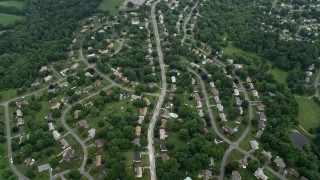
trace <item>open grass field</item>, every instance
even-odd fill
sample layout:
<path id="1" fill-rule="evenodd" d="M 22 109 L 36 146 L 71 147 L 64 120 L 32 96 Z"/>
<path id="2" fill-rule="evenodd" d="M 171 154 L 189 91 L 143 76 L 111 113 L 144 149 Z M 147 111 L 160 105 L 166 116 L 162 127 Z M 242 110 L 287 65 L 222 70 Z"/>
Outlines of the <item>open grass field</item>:
<path id="1" fill-rule="evenodd" d="M 307 131 L 311 128 L 318 127 L 320 124 L 319 114 L 320 110 L 320 106 L 313 101 L 312 99 L 308 99 L 308 97 L 302 96 L 301 97 L 297 97 L 296 99 L 299 105 L 299 110 L 298 119 L 301 126 Z"/>
<path id="2" fill-rule="evenodd" d="M 275 69 L 271 69 L 270 72 L 274 77 L 275 80 L 282 84 L 287 84 L 286 81 L 288 77 L 288 72 L 283 71 L 277 68 L 273 68 Z"/>
<path id="3" fill-rule="evenodd" d="M 223 49 L 224 53 L 232 57 L 235 56 L 237 56 L 248 57 L 252 59 L 256 59 L 260 60 L 261 58 L 261 57 L 254 53 L 246 52 L 240 49 L 233 46 L 231 42 L 230 44 L 229 42 L 228 47 L 227 47 Z"/>
<path id="4" fill-rule="evenodd" d="M 114 15 L 118 14 L 119 10 L 118 7 L 122 5 L 124 1 L 125 0 L 103 0 L 99 6 L 98 9 L 104 11 L 108 11 L 113 15 Z"/>
<path id="5" fill-rule="evenodd" d="M 10 0 L 6 1 L 0 1 L 0 6 L 11 6 L 15 7 L 19 9 L 23 9 L 23 8 L 25 4 L 25 2 L 21 1 L 16 1 L 12 0 L 8 1 Z"/>
<path id="6" fill-rule="evenodd" d="M 0 24 L 7 25 L 8 25 L 16 21 L 20 20 L 24 20 L 26 18 L 22 16 L 13 15 L 9 14 L 0 13 Z"/>

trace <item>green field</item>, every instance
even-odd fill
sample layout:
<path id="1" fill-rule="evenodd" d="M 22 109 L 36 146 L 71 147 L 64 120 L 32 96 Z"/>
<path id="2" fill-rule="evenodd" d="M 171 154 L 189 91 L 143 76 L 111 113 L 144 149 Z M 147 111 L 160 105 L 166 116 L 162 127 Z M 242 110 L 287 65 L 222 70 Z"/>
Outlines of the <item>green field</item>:
<path id="1" fill-rule="evenodd" d="M 282 84 L 286 84 L 286 81 L 288 77 L 288 72 L 283 71 L 277 68 L 273 68 L 275 69 L 271 69 L 270 72 L 274 77 L 275 80 Z"/>
<path id="2" fill-rule="evenodd" d="M 0 6 L 11 6 L 15 7 L 19 9 L 23 9 L 23 8 L 25 4 L 25 2 L 21 1 L 16 1 L 12 0 L 14 1 L 0 1 Z"/>
<path id="3" fill-rule="evenodd" d="M 261 57 L 254 53 L 246 52 L 240 49 L 233 46 L 231 42 L 230 44 L 229 42 L 228 47 L 227 47 L 223 49 L 224 53 L 232 57 L 234 56 L 238 56 L 247 57 L 252 59 L 256 59 L 260 60 L 261 58 Z"/>
<path id="4" fill-rule="evenodd" d="M 0 13 L 0 24 L 7 25 L 11 24 L 16 21 L 20 20 L 24 20 L 26 18 L 22 16 L 13 15 L 9 14 Z"/>
<path id="5" fill-rule="evenodd" d="M 299 105 L 299 110 L 298 119 L 300 123 L 300 124 L 304 129 L 308 131 L 310 128 L 314 128 L 319 126 L 320 125 L 319 114 L 320 110 L 320 106 L 313 101 L 312 99 L 308 99 L 308 97 L 307 97 L 301 96 L 303 97 L 298 97 L 296 98 Z"/>
<path id="6" fill-rule="evenodd" d="M 98 9 L 104 11 L 108 11 L 113 15 L 114 15 L 118 14 L 119 10 L 117 7 L 121 6 L 123 4 L 124 0 L 103 0 L 99 6 Z"/>

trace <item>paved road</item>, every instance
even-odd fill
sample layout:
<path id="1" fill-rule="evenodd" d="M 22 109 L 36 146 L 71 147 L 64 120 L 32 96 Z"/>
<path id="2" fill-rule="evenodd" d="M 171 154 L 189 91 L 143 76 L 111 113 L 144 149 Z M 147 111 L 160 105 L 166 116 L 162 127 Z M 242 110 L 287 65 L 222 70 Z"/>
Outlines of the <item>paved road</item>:
<path id="1" fill-rule="evenodd" d="M 155 123 L 159 114 L 166 92 L 167 85 L 165 72 L 163 60 L 163 55 L 161 47 L 160 39 L 156 20 L 155 13 L 155 5 L 161 1 L 159 0 L 152 5 L 151 14 L 151 16 L 153 23 L 154 32 L 156 40 L 157 46 L 158 56 L 160 68 L 161 70 L 162 88 L 161 92 L 159 96 L 159 99 L 155 108 L 153 116 L 149 125 L 148 132 L 148 147 L 147 145 L 149 155 L 150 171 L 151 180 L 156 180 L 157 178 L 156 173 L 155 162 L 153 140 Z"/>
<path id="2" fill-rule="evenodd" d="M 14 164 L 15 163 L 11 163 L 12 154 L 11 137 L 10 121 L 10 117 L 8 103 L 6 103 L 5 105 L 4 103 L 5 111 L 6 125 L 7 135 L 6 133 L 7 140 L 8 156 L 8 160 L 10 164 L 11 170 L 18 176 L 20 180 L 27 180 L 28 178 L 26 177 L 18 171 Z"/>
<path id="3" fill-rule="evenodd" d="M 190 12 L 187 17 L 187 18 L 184 23 L 183 25 L 183 29 L 184 35 L 181 41 L 182 44 L 184 44 L 186 37 L 186 33 L 187 35 L 186 30 L 187 32 L 186 27 L 189 22 L 193 12 L 197 5 L 198 5 L 199 1 L 196 2 L 196 3 L 192 8 Z"/>

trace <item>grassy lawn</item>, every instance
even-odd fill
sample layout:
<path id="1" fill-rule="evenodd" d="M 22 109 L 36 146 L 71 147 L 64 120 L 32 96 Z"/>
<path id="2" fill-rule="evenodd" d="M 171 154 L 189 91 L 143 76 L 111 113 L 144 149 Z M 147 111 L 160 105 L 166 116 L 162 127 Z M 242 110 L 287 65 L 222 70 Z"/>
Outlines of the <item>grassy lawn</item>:
<path id="1" fill-rule="evenodd" d="M 299 110 L 298 119 L 300 123 L 300 124 L 307 132 L 310 128 L 317 127 L 320 125 L 320 122 L 318 118 L 319 117 L 318 114 L 320 110 L 320 106 L 313 101 L 312 99 L 308 99 L 308 97 L 300 96 L 302 97 L 297 97 L 296 99 L 299 105 Z"/>
<path id="2" fill-rule="evenodd" d="M 0 24 L 7 25 L 11 24 L 16 21 L 19 20 L 23 20 L 26 18 L 22 16 L 13 15 L 9 14 L 0 13 Z"/>
<path id="3" fill-rule="evenodd" d="M 119 10 L 118 7 L 122 5 L 124 1 L 125 0 L 103 0 L 99 6 L 98 9 L 104 11 L 108 11 L 113 15 L 114 15 L 118 14 Z"/>
<path id="4" fill-rule="evenodd" d="M 278 178 L 274 176 L 271 172 L 266 169 L 264 169 L 264 173 L 268 178 L 270 180 L 277 180 Z"/>
<path id="5" fill-rule="evenodd" d="M 16 98 L 16 89 L 8 89 L 10 90 L 0 91 L 1 98 L 2 96 L 1 101 L 3 101 L 14 98 L 15 96 Z"/>
<path id="6" fill-rule="evenodd" d="M 234 161 L 242 159 L 244 157 L 242 153 L 241 153 L 237 150 L 232 150 L 228 156 L 227 159 L 227 164 L 232 163 Z"/>
<path id="7" fill-rule="evenodd" d="M 288 77 L 288 72 L 283 71 L 277 68 L 273 68 L 275 69 L 271 69 L 270 72 L 274 77 L 277 82 L 278 80 L 278 82 L 283 84 L 287 84 L 286 81 Z"/>
<path id="8" fill-rule="evenodd" d="M 11 6 L 15 7 L 19 9 L 22 9 L 24 7 L 25 3 L 26 2 L 20 1 L 16 1 L 12 0 L 14 1 L 0 1 L 0 6 Z"/>
<path id="9" fill-rule="evenodd" d="M 249 134 L 243 139 L 243 140 L 240 144 L 239 146 L 243 149 L 247 151 L 251 150 L 252 148 L 249 142 L 249 141 L 253 140 L 257 140 L 256 139 L 253 135 Z"/>
<path id="10" fill-rule="evenodd" d="M 224 53 L 232 57 L 237 56 L 239 56 L 248 57 L 252 59 L 256 59 L 260 60 L 261 58 L 261 57 L 254 53 L 252 53 L 246 52 L 240 49 L 233 46 L 231 42 L 228 45 L 228 47 L 223 49 Z"/>

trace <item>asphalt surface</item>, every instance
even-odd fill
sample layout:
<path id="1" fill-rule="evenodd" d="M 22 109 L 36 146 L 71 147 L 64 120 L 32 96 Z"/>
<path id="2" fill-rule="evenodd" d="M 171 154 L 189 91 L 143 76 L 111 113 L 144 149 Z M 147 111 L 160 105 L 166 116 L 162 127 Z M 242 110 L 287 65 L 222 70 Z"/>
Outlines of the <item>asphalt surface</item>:
<path id="1" fill-rule="evenodd" d="M 190 12 L 187 17 L 187 18 L 184 23 L 183 25 L 183 29 L 184 35 L 181 41 L 182 44 L 185 42 L 186 36 L 187 33 L 185 32 L 187 31 L 186 28 L 186 27 L 189 22 L 194 9 L 195 9 L 199 2 L 198 0 L 196 3 L 192 8 Z"/>
<path id="2" fill-rule="evenodd" d="M 148 147 L 147 145 L 149 155 L 150 171 L 151 180 L 157 180 L 155 163 L 154 150 L 154 143 L 153 139 L 154 135 L 154 131 L 155 123 L 159 114 L 165 95 L 167 86 L 164 66 L 163 59 L 163 55 L 161 47 L 160 39 L 156 20 L 155 13 L 155 6 L 161 1 L 159 0 L 152 5 L 151 14 L 151 16 L 153 23 L 154 32 L 156 40 L 158 55 L 159 63 L 161 71 L 162 89 L 157 103 L 155 107 L 154 113 L 150 122 L 148 130 Z"/>

